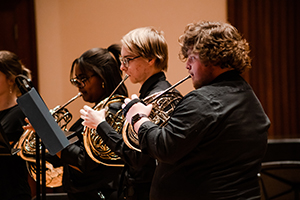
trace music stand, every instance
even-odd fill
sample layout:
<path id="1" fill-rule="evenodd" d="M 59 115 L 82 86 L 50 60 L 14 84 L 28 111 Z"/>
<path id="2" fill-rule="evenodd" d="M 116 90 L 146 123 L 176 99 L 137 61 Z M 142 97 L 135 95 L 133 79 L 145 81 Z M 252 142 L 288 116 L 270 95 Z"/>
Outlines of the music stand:
<path id="1" fill-rule="evenodd" d="M 18 97 L 17 102 L 19 106 L 28 119 L 35 130 L 36 134 L 36 166 L 39 171 L 40 169 L 40 160 L 42 165 L 42 199 L 46 199 L 46 175 L 45 152 L 45 146 L 50 154 L 54 155 L 69 145 L 69 141 L 54 119 L 50 113 L 48 108 L 45 103 L 41 97 L 32 85 L 32 81 L 23 75 L 19 75 L 14 79 L 22 95 Z M 37 199 L 40 199 L 40 175 L 37 175 Z M 40 156 L 39 142 L 40 137 L 42 141 L 41 147 L 42 152 Z"/>
<path id="2" fill-rule="evenodd" d="M 70 144 L 67 138 L 51 114 L 48 108 L 45 103 L 41 97 L 33 87 L 31 90 L 21 96 L 17 100 L 18 104 L 28 119 L 35 130 L 37 134 L 41 139 L 51 155 L 54 155 L 66 147 Z"/>
<path id="3" fill-rule="evenodd" d="M 32 87 L 29 91 L 24 94 L 17 99 L 18 104 L 28 119 L 35 130 L 37 134 L 36 135 L 36 166 L 39 171 L 40 167 L 39 163 L 41 159 L 42 169 L 42 199 L 46 199 L 45 189 L 46 187 L 45 183 L 46 177 L 45 173 L 46 169 L 45 164 L 45 151 L 44 144 L 47 149 L 50 155 L 54 155 L 69 145 L 70 143 L 64 133 L 60 128 L 51 114 L 48 108 L 43 100 L 36 90 Z M 39 137 L 42 141 L 42 152 L 40 156 L 39 152 L 40 150 L 39 148 Z M 37 177 L 37 193 L 39 192 L 40 180 L 39 174 Z M 39 199 L 40 195 L 37 195 L 37 199 Z"/>

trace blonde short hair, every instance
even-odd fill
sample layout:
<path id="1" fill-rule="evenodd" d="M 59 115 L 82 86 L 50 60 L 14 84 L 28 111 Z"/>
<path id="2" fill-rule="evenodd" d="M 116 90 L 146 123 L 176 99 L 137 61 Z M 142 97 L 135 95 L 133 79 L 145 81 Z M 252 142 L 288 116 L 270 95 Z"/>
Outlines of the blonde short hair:
<path id="1" fill-rule="evenodd" d="M 163 35 L 163 32 L 157 30 L 152 27 L 141 27 L 143 28 L 138 28 L 131 31 L 124 36 L 121 41 L 122 45 L 128 48 L 129 51 L 144 58 L 151 59 L 155 59 L 155 66 L 162 70 L 167 71 L 168 63 L 168 48 L 167 43 Z"/>

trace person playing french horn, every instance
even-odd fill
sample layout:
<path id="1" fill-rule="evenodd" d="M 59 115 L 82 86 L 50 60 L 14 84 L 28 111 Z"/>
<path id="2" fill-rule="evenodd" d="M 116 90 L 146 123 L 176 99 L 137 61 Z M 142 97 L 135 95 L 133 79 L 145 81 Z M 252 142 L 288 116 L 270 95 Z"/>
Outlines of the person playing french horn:
<path id="1" fill-rule="evenodd" d="M 128 111 L 125 119 L 131 122 L 138 135 L 140 147 L 143 153 L 157 159 L 158 163 L 151 186 L 150 199 L 161 200 L 180 200 L 184 199 L 193 200 L 203 199 L 207 200 L 260 199 L 260 188 L 257 175 L 260 170 L 261 164 L 267 145 L 267 133 L 271 122 L 265 113 L 261 104 L 249 84 L 240 76 L 251 64 L 249 44 L 231 24 L 211 21 L 200 21 L 200 22 L 188 24 L 179 40 L 181 46 L 180 57 L 186 64 L 186 68 L 192 79 L 192 83 L 195 89 L 184 96 L 177 106 L 164 127 L 160 127 L 152 123 L 148 117 L 153 105 L 146 106 L 139 102 L 135 94 L 132 99 L 125 99 L 124 109 Z M 145 115 L 139 120 L 134 120 L 137 113 Z"/>
<path id="2" fill-rule="evenodd" d="M 163 33 L 151 27 L 143 27 L 132 30 L 123 37 L 121 41 L 122 45 L 120 61 L 121 61 L 121 65 L 120 69 L 126 73 L 132 83 L 141 85 L 139 98 L 143 99 L 151 96 L 163 91 L 172 85 L 166 80 L 165 72 L 168 66 L 168 50 L 167 43 L 163 35 Z M 149 196 L 150 188 L 153 176 L 156 166 L 156 160 L 147 155 L 128 147 L 125 143 L 121 135 L 115 131 L 105 119 L 105 108 L 99 111 L 94 110 L 88 106 L 84 106 L 81 110 L 81 116 L 83 120 L 83 125 L 97 130 L 97 133 L 101 136 L 104 141 L 114 152 L 120 156 L 125 163 L 124 172 L 124 183 L 125 187 L 124 194 L 127 200 L 148 200 Z M 179 92 L 175 91 L 176 94 L 181 97 Z"/>
<path id="3" fill-rule="evenodd" d="M 117 167 L 107 166 L 94 162 L 88 154 L 87 152 L 87 148 L 84 144 L 82 134 L 84 127 L 81 123 L 82 119 L 79 119 L 70 127 L 69 131 L 74 133 L 79 139 L 78 141 L 68 146 L 57 154 L 64 166 L 63 177 L 63 188 L 68 194 L 68 198 L 71 200 L 96 200 L 100 199 L 113 200 L 122 199 L 122 195 L 118 196 L 117 191 L 119 184 L 120 177 L 123 167 Z M 78 58 L 73 61 L 70 73 L 70 80 L 73 85 L 76 86 L 81 94 L 84 101 L 97 104 L 101 102 L 110 95 L 122 80 L 122 72 L 119 67 L 121 63 L 120 63 L 119 59 L 121 47 L 117 44 L 113 44 L 107 48 L 93 48 L 86 51 Z M 127 87 L 122 83 L 115 92 L 117 95 L 128 96 Z M 121 110 L 121 102 L 114 106 Z"/>

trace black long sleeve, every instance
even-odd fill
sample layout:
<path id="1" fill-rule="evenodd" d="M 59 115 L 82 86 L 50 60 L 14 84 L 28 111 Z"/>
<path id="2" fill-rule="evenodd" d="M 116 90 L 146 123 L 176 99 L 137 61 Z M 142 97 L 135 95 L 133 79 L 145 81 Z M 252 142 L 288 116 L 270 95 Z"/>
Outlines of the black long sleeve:
<path id="1" fill-rule="evenodd" d="M 196 199 L 219 200 L 230 199 L 260 199 L 260 189 L 257 174 L 260 169 L 260 164 L 267 146 L 267 133 L 270 122 L 257 98 L 249 85 L 236 72 L 232 71 L 221 75 L 211 84 L 200 88 L 187 94 L 177 106 L 165 127 L 160 127 L 150 122 L 145 122 L 139 127 L 138 136 L 142 151 L 157 159 L 159 164 L 156 169 L 151 188 L 151 199 L 163 200 Z"/>

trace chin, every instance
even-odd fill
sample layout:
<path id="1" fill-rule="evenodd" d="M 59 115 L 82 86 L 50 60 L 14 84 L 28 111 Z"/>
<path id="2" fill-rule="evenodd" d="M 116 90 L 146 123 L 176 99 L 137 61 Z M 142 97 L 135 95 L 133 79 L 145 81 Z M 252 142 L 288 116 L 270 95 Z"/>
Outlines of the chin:
<path id="1" fill-rule="evenodd" d="M 136 79 L 132 78 L 131 77 L 130 75 L 130 79 L 131 83 L 135 84 L 138 83 Z"/>
<path id="2" fill-rule="evenodd" d="M 198 83 L 194 81 L 192 83 L 194 88 L 196 89 L 199 88 L 199 83 Z"/>
<path id="3" fill-rule="evenodd" d="M 193 87 L 196 89 L 197 89 L 203 86 L 202 84 L 198 83 L 193 83 Z"/>
<path id="4" fill-rule="evenodd" d="M 85 95 L 82 96 L 82 97 L 85 102 L 90 102 L 90 99 Z"/>

